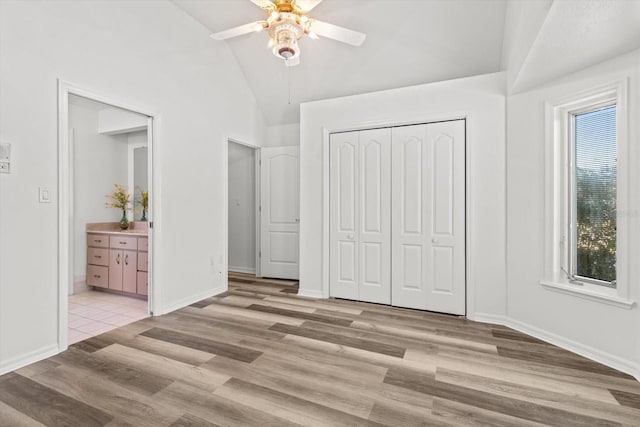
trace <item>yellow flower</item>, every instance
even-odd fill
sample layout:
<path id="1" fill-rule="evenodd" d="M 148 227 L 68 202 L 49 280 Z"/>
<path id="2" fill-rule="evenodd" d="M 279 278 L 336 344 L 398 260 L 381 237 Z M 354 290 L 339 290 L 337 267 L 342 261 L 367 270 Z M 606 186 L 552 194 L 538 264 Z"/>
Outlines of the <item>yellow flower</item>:
<path id="1" fill-rule="evenodd" d="M 126 191 L 124 187 L 116 183 L 114 184 L 115 190 L 113 193 L 106 196 L 110 201 L 105 204 L 108 207 L 116 208 L 121 210 L 125 210 L 129 209 L 130 198 L 130 194 Z"/>

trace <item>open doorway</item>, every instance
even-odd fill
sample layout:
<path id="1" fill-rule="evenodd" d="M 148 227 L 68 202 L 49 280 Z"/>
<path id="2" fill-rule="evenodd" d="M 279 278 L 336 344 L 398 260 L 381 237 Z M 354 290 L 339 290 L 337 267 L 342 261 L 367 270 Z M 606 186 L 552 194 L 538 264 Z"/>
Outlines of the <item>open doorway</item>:
<path id="1" fill-rule="evenodd" d="M 150 293 L 152 256 L 151 231 L 152 135 L 152 121 L 151 117 L 69 88 L 61 84 L 60 125 L 66 132 L 60 132 L 59 156 L 60 178 L 59 186 L 60 202 L 60 312 L 59 339 L 61 350 L 72 344 L 147 317 L 151 314 Z"/>
<path id="2" fill-rule="evenodd" d="M 297 293 L 299 247 L 298 240 L 299 218 L 299 196 L 298 147 L 274 147 L 260 148 L 229 140 L 228 145 L 228 214 L 228 276 L 230 291 L 237 290 L 237 286 L 243 286 L 242 291 L 255 291 L 271 287 L 276 292 Z"/>
<path id="3" fill-rule="evenodd" d="M 259 215 L 258 182 L 259 151 L 254 147 L 238 143 L 230 140 L 228 144 L 228 268 L 230 276 L 249 277 L 259 276 Z"/>

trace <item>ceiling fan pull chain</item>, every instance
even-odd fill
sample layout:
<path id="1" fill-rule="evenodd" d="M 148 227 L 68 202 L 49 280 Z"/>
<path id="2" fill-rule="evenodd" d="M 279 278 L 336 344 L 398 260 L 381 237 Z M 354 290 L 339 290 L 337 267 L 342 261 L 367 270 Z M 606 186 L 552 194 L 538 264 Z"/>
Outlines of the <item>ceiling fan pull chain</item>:
<path id="1" fill-rule="evenodd" d="M 289 67 L 287 68 L 288 76 L 288 104 L 291 105 L 291 75 L 290 77 L 291 72 L 291 68 Z"/>

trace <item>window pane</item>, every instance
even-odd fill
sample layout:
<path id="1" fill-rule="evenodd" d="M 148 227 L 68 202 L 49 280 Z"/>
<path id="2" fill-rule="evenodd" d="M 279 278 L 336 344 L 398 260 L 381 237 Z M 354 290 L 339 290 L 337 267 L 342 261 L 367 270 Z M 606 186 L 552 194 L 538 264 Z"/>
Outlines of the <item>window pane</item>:
<path id="1" fill-rule="evenodd" d="M 610 282 L 616 279 L 616 200 L 617 172 L 616 159 L 617 155 L 616 132 L 616 106 L 575 115 L 575 148 L 576 174 L 575 179 L 576 201 L 576 249 L 577 260 L 575 275 Z"/>

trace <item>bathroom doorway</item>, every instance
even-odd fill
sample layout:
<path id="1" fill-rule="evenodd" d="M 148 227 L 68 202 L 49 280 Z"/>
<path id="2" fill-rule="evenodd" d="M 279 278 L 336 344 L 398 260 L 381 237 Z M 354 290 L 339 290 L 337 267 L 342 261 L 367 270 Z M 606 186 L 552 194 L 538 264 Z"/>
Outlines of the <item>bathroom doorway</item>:
<path id="1" fill-rule="evenodd" d="M 147 317 L 152 313 L 152 217 L 152 151 L 153 121 L 151 116 L 72 87 L 60 82 L 59 115 L 59 146 L 60 256 L 59 277 L 60 299 L 59 343 L 60 351 L 72 344 Z"/>

